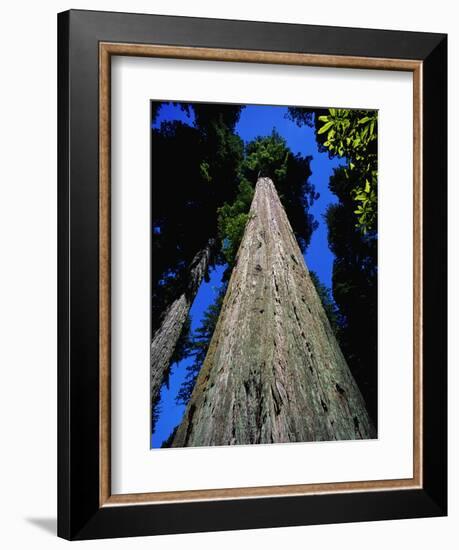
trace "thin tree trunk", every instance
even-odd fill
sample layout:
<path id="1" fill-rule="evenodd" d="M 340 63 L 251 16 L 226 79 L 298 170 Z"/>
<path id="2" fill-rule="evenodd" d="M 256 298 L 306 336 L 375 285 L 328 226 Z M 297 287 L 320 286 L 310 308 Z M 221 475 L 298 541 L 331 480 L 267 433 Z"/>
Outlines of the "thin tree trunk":
<path id="1" fill-rule="evenodd" d="M 153 406 L 157 401 L 162 384 L 168 371 L 173 354 L 190 309 L 200 285 L 208 269 L 210 260 L 215 244 L 215 239 L 210 239 L 204 249 L 200 250 L 193 259 L 188 271 L 186 288 L 168 307 L 164 314 L 160 325 L 153 336 L 151 346 L 151 402 Z"/>
<path id="2" fill-rule="evenodd" d="M 269 178 L 259 178 L 248 221 L 216 328 L 205 360 L 189 403 L 172 445 L 176 447 L 259 443 L 355 439 L 374 438 L 375 432 L 365 408 L 365 403 L 345 361 L 322 306 L 273 183 Z"/>

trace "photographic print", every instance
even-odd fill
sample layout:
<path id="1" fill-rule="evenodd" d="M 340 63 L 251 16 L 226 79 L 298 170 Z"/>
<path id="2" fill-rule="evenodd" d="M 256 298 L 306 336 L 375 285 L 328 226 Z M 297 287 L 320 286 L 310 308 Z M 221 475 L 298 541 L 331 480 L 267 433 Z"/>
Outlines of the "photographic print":
<path id="1" fill-rule="evenodd" d="M 377 252 L 378 112 L 336 107 L 309 107 L 151 101 L 151 448 L 193 447 L 372 439 L 377 438 Z"/>

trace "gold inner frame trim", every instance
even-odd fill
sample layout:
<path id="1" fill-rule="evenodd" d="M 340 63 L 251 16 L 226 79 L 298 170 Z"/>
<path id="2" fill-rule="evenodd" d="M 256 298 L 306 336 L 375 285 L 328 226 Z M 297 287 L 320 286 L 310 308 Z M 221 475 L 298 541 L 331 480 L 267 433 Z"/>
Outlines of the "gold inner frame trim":
<path id="1" fill-rule="evenodd" d="M 100 438 L 99 442 L 100 462 L 99 506 L 141 505 L 193 501 L 310 495 L 345 492 L 364 492 L 422 488 L 423 471 L 422 464 L 422 290 L 422 62 L 415 60 L 392 59 L 244 50 L 101 42 L 99 46 L 99 283 L 99 324 Z M 111 317 L 110 308 L 111 278 L 110 249 L 111 245 L 110 196 L 110 153 L 111 131 L 110 119 L 111 81 L 111 59 L 113 55 L 126 56 L 168 58 L 325 67 L 405 71 L 413 73 L 413 273 L 414 286 L 413 301 L 413 478 L 273 486 L 123 494 L 111 494 L 111 416 L 110 337 Z"/>

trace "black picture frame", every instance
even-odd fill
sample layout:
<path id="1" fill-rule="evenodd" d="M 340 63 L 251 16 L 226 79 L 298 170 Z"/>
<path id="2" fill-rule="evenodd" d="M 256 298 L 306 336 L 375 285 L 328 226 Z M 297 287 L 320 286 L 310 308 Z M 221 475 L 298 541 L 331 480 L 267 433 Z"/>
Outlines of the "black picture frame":
<path id="1" fill-rule="evenodd" d="M 345 28 L 72 10 L 58 14 L 58 535 L 71 540 L 346 522 L 442 516 L 447 514 L 447 257 L 447 36 L 440 34 Z M 99 264 L 99 46 L 101 42 L 170 45 L 178 46 L 411 60 L 422 61 L 422 173 L 423 185 L 422 212 L 422 292 L 423 314 L 422 351 L 423 362 L 422 407 L 422 488 L 366 491 L 330 494 L 109 506 L 100 506 Z"/>

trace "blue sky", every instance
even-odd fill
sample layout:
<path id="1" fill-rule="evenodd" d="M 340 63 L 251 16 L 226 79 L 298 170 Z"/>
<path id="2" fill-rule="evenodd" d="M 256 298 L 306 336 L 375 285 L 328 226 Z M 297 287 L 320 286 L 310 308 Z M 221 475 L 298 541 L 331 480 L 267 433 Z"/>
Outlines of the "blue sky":
<path id="1" fill-rule="evenodd" d="M 342 159 L 329 159 L 328 154 L 319 152 L 316 143 L 314 129 L 306 126 L 299 127 L 285 116 L 287 107 L 251 105 L 243 109 L 235 131 L 246 143 L 259 136 L 270 135 L 274 128 L 286 141 L 292 151 L 307 156 L 312 155 L 310 181 L 321 196 L 314 203 L 310 210 L 319 224 L 312 236 L 310 244 L 305 254 L 305 260 L 308 268 L 316 272 L 322 283 L 331 288 L 332 269 L 334 257 L 328 247 L 326 223 L 323 216 L 329 204 L 336 203 L 338 199 L 328 190 L 328 183 L 335 167 L 345 163 Z M 194 361 L 192 357 L 172 366 L 169 388 L 162 387 L 160 402 L 160 416 L 150 443 L 152 447 L 160 447 L 162 443 L 181 420 L 185 407 L 176 405 L 175 398 L 186 375 L 186 367 Z M 196 297 L 190 312 L 192 331 L 198 327 L 205 309 L 214 301 L 224 268 L 220 265 L 211 272 L 209 282 L 203 282 Z M 179 120 L 192 125 L 194 121 L 192 115 L 188 116 L 177 107 L 167 104 L 161 108 L 154 126 L 158 127 L 164 120 Z"/>

